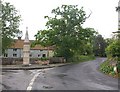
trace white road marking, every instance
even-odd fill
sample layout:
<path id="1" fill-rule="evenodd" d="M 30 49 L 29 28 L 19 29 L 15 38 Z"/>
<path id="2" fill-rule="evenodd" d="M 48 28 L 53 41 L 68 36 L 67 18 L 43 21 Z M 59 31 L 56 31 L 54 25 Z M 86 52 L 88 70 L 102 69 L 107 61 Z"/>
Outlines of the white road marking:
<path id="1" fill-rule="evenodd" d="M 28 87 L 27 86 L 27 90 L 32 90 L 32 86 L 35 80 L 40 73 L 41 72 L 37 72 L 32 79 Z"/>
<path id="2" fill-rule="evenodd" d="M 28 88 L 27 86 L 27 90 L 30 90 L 28 91 L 32 90 L 32 87 L 35 80 L 42 71 L 43 73 L 43 71 L 52 69 L 54 68 L 49 68 L 47 69 L 37 70 L 36 74 L 34 76 L 30 82 Z"/>
<path id="3" fill-rule="evenodd" d="M 26 88 L 28 89 L 26 90 L 31 90 L 32 88 L 32 86 L 30 86 Z"/>

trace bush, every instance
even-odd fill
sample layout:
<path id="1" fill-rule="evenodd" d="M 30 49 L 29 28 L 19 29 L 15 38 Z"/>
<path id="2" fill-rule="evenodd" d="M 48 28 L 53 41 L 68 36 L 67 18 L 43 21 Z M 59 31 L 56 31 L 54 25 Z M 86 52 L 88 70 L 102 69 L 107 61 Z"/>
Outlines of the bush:
<path id="1" fill-rule="evenodd" d="M 108 57 L 109 58 L 114 57 L 118 57 L 118 60 L 120 60 L 120 41 L 118 40 L 115 41 L 106 48 L 106 53 Z"/>
<path id="2" fill-rule="evenodd" d="M 113 65 L 112 67 L 109 63 L 109 61 L 107 61 L 103 62 L 100 66 L 100 70 L 105 73 L 110 74 L 112 71 L 113 73 Z"/>
<path id="3" fill-rule="evenodd" d="M 74 62 L 77 63 L 87 61 L 95 59 L 94 55 L 88 55 L 90 56 L 82 55 L 77 55 L 75 56 L 71 58 L 70 57 L 68 61 L 70 62 Z"/>
<path id="4" fill-rule="evenodd" d="M 40 59 L 41 61 L 45 61 L 49 59 L 45 57 L 41 57 Z"/>

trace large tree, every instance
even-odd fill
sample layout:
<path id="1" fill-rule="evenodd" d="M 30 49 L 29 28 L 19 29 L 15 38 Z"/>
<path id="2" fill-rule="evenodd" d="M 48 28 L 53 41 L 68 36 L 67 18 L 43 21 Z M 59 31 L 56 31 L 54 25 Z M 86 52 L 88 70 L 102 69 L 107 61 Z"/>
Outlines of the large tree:
<path id="1" fill-rule="evenodd" d="M 45 16 L 48 20 L 47 24 L 46 22 L 47 30 L 41 30 L 35 35 L 36 39 L 36 43 L 38 43 L 44 46 L 49 46 L 54 45 L 56 47 L 55 51 L 55 55 L 57 56 L 61 56 L 66 58 L 67 59 L 73 56 L 76 52 L 80 54 L 86 53 L 85 47 L 89 47 L 91 45 L 89 45 L 92 39 L 95 32 L 92 28 L 83 28 L 82 25 L 90 15 L 87 17 L 86 18 L 86 14 L 82 6 L 81 9 L 78 9 L 77 5 L 62 5 L 62 6 L 52 10 L 52 14 L 56 15 L 53 17 Z"/>
<path id="2" fill-rule="evenodd" d="M 18 27 L 19 29 L 20 15 L 19 16 L 18 12 L 15 8 L 14 6 L 9 3 L 5 2 L 6 3 L 2 2 L 1 3 L 1 8 L 2 6 L 1 15 L 0 24 L 2 31 L 1 35 L 2 39 L 2 52 L 4 53 L 6 49 L 10 46 L 13 40 L 13 39 L 19 31 Z"/>
<path id="3" fill-rule="evenodd" d="M 95 56 L 106 56 L 105 51 L 106 46 L 107 48 L 107 44 L 105 40 L 102 36 L 102 34 L 101 36 L 100 34 L 96 36 L 94 40 L 93 49 Z"/>

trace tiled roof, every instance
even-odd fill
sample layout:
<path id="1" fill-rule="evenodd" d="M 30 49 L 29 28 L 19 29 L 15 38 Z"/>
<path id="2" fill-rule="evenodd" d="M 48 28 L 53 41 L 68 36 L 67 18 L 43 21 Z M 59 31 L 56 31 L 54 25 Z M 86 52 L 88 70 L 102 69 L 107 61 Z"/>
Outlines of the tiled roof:
<path id="1" fill-rule="evenodd" d="M 18 48 L 23 49 L 24 41 L 25 40 L 20 40 L 16 39 L 10 48 Z M 35 45 L 37 46 L 31 48 L 31 49 L 36 50 L 45 50 L 49 48 L 49 50 L 53 50 L 53 49 L 52 45 L 51 47 L 43 47 L 39 45 Z M 30 45 L 33 41 L 34 40 L 30 40 Z"/>

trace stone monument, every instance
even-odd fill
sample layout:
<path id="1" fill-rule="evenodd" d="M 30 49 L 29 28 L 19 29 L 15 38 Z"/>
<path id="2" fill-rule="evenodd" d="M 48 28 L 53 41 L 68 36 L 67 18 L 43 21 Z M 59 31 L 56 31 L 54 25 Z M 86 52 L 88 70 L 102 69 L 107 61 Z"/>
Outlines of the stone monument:
<path id="1" fill-rule="evenodd" d="M 28 66 L 26 65 L 30 65 L 30 59 L 29 61 L 30 56 L 29 58 L 30 52 L 30 43 L 28 33 L 28 27 L 26 27 L 26 32 L 24 41 L 23 50 L 23 65 Z"/>

